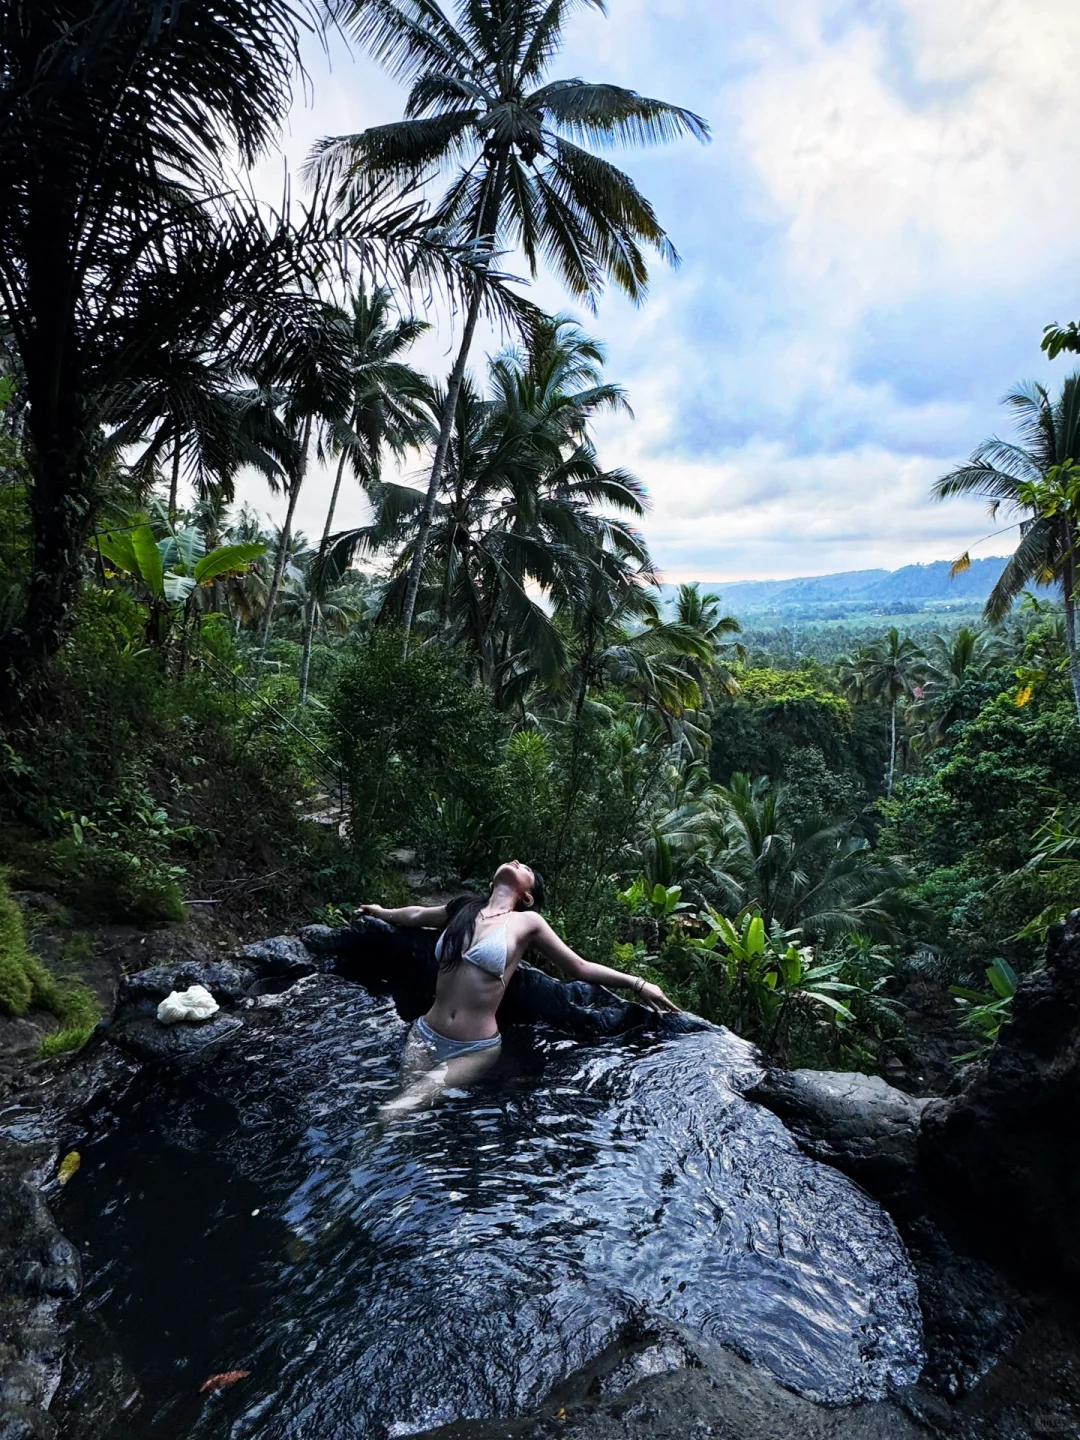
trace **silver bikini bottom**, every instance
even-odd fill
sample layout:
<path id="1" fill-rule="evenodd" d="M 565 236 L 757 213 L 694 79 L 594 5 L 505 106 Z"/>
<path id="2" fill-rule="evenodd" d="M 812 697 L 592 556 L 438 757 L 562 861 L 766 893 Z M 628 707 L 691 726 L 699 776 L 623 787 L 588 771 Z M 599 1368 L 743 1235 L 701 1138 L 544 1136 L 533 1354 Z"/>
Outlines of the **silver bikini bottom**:
<path id="1" fill-rule="evenodd" d="M 501 1045 L 503 1038 L 499 1035 L 475 1041 L 460 1041 L 442 1035 L 431 1028 L 422 1016 L 414 1022 L 411 1033 L 431 1054 L 436 1063 L 440 1064 L 467 1054 L 495 1049 Z"/>

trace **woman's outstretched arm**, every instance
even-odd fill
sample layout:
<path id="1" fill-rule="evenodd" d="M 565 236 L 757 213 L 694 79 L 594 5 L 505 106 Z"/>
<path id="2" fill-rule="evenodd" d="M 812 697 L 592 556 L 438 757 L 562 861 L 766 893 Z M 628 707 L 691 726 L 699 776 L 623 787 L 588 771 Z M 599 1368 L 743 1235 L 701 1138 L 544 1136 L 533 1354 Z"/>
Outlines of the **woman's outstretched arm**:
<path id="1" fill-rule="evenodd" d="M 562 941 L 542 916 L 533 916 L 534 928 L 529 937 L 529 945 L 555 964 L 569 978 L 612 988 L 632 991 L 635 997 L 659 1010 L 678 1011 L 679 1007 L 673 1003 L 661 988 L 639 976 L 633 976 L 606 966 L 587 961 L 581 957 Z"/>
<path id="2" fill-rule="evenodd" d="M 355 913 L 356 917 L 368 917 L 411 928 L 443 928 L 447 923 L 448 917 L 446 905 L 430 907 L 417 905 L 394 908 L 386 908 L 376 904 L 365 904 L 358 907 Z"/>

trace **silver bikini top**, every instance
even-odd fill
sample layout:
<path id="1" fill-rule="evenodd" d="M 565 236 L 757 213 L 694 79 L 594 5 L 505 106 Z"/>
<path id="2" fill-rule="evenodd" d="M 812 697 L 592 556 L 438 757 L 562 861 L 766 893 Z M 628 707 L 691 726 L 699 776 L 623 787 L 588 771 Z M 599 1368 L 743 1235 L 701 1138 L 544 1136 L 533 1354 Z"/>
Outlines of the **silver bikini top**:
<path id="1" fill-rule="evenodd" d="M 475 942 L 463 953 L 462 958 L 497 978 L 503 978 L 507 961 L 507 944 L 506 933 L 508 921 L 501 926 L 488 931 L 480 940 Z M 440 935 L 436 948 L 436 958 L 442 960 L 444 934 Z"/>

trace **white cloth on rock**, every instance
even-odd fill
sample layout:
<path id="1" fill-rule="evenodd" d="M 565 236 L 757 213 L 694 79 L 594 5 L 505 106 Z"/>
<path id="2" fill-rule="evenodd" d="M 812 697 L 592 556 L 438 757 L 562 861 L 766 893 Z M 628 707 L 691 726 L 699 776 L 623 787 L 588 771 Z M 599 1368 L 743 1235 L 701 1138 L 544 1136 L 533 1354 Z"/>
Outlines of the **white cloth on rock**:
<path id="1" fill-rule="evenodd" d="M 168 1025 L 183 1020 L 203 1021 L 217 1013 L 220 1007 L 209 991 L 203 986 L 196 984 L 181 992 L 172 991 L 159 1005 L 156 1012 L 158 1021 Z"/>

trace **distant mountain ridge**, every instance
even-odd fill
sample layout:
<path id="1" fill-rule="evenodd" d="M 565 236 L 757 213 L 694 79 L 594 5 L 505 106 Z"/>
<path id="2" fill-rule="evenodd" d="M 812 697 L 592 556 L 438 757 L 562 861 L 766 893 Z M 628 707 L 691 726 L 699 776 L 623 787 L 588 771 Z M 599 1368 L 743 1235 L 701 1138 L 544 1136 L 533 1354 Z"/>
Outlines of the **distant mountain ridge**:
<path id="1" fill-rule="evenodd" d="M 968 570 L 950 579 L 950 561 L 905 566 L 895 571 L 873 569 L 791 579 L 730 582 L 701 582 L 701 591 L 719 594 L 724 610 L 739 613 L 842 602 L 877 603 L 944 601 L 984 603 L 1007 562 L 1006 556 L 974 560 Z M 678 586 L 665 584 L 660 587 L 665 599 L 677 593 Z"/>

